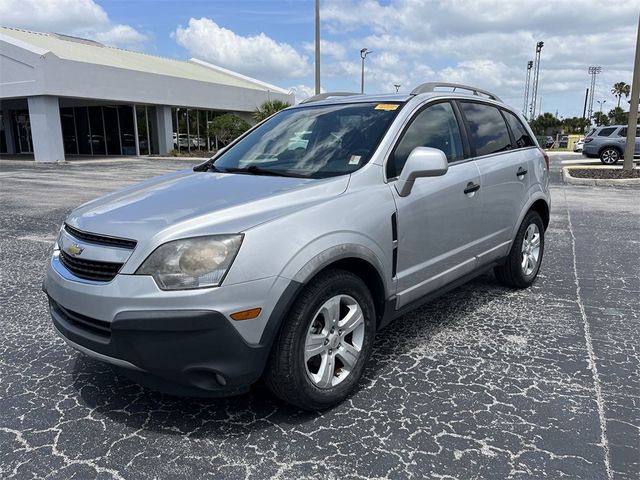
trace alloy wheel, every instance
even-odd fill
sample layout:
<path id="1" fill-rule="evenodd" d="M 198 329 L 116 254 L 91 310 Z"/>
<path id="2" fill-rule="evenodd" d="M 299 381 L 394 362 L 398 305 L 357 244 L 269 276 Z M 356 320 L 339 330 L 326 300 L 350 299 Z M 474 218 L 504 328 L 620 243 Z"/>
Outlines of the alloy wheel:
<path id="1" fill-rule="evenodd" d="M 541 237 L 539 229 L 536 224 L 532 223 L 528 227 L 523 238 L 521 251 L 522 255 L 521 265 L 524 275 L 527 276 L 531 275 L 536 269 L 540 255 L 540 247 Z"/>
<path id="2" fill-rule="evenodd" d="M 365 321 L 363 312 L 357 301 L 349 295 L 336 295 L 326 301 L 318 310 L 312 318 L 305 340 L 304 358 L 307 375 L 314 385 L 322 389 L 332 388 L 346 379 L 355 367 L 361 352 L 364 340 Z"/>
<path id="3" fill-rule="evenodd" d="M 607 149 L 602 152 L 601 158 L 602 160 L 605 164 L 614 164 L 618 161 L 619 157 L 617 150 L 613 149 Z"/>

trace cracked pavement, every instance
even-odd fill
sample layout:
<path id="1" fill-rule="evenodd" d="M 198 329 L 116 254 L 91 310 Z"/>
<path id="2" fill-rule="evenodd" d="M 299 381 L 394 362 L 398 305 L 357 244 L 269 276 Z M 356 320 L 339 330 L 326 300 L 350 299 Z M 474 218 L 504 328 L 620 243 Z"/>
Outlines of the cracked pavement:
<path id="1" fill-rule="evenodd" d="M 149 391 L 116 374 L 110 367 L 70 349 L 52 330 L 41 282 L 58 227 L 71 208 L 106 191 L 164 172 L 192 165 L 188 161 L 131 160 L 73 163 L 61 166 L 37 166 L 30 162 L 0 161 L 0 319 L 3 329 L 0 344 L 0 477 L 21 479 L 282 478 L 344 478 L 523 479 L 538 478 L 637 479 L 640 469 L 640 191 L 629 188 L 600 188 L 562 185 L 559 174 L 560 156 L 552 156 L 552 217 L 539 281 L 529 290 L 513 291 L 500 287 L 490 273 L 397 320 L 378 335 L 373 356 L 357 391 L 344 404 L 323 413 L 304 413 L 281 403 L 259 384 L 244 396 L 211 400 L 176 398 Z"/>

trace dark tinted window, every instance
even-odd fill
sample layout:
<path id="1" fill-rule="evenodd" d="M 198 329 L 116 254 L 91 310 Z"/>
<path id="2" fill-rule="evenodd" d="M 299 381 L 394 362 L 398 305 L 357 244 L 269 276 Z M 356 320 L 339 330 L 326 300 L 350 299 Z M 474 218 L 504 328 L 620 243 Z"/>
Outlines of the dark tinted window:
<path id="1" fill-rule="evenodd" d="M 531 146 L 535 145 L 533 140 L 524 126 L 520 120 L 516 116 L 509 112 L 503 111 L 505 117 L 513 134 L 515 141 L 516 148 L 522 148 Z M 563 139 L 566 140 L 569 138 L 565 136 Z"/>
<path id="2" fill-rule="evenodd" d="M 500 112 L 497 108 L 485 104 L 461 102 L 461 106 L 470 128 L 471 141 L 475 148 L 477 156 L 485 155 L 508 150 L 512 148 L 508 131 L 504 120 Z"/>
<path id="3" fill-rule="evenodd" d="M 605 128 L 601 129 L 597 136 L 601 136 L 606 137 L 610 136 L 616 129 L 615 127 L 608 127 L 610 128 Z"/>
<path id="4" fill-rule="evenodd" d="M 463 159 L 464 157 L 460 131 L 451 104 L 447 103 L 439 103 L 428 107 L 422 111 L 414 118 L 391 155 L 387 164 L 387 175 L 390 179 L 399 175 L 409 155 L 414 148 L 422 146 L 436 148 L 443 151 L 450 162 Z"/>
<path id="5" fill-rule="evenodd" d="M 621 137 L 626 137 L 627 135 L 627 128 L 625 127 L 620 129 L 617 135 Z"/>

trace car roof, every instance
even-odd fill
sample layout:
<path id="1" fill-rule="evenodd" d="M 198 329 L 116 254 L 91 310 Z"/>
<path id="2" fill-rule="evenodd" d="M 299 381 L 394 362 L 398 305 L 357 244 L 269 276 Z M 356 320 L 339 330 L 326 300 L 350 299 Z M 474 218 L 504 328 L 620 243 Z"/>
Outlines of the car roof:
<path id="1" fill-rule="evenodd" d="M 393 102 L 404 103 L 415 97 L 424 99 L 435 98 L 453 98 L 463 100 L 478 100 L 512 110 L 514 110 L 504 103 L 482 96 L 467 94 L 461 92 L 441 91 L 434 91 L 434 92 L 415 94 L 398 93 L 382 94 L 359 94 L 334 96 L 321 100 L 306 103 L 304 101 L 290 108 L 308 107 L 312 106 L 346 104 L 361 103 Z"/>

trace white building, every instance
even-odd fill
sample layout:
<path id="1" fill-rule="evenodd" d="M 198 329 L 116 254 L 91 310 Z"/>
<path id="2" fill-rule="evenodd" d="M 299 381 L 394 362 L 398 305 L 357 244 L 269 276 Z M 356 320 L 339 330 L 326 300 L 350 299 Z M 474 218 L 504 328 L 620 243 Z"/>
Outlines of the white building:
<path id="1" fill-rule="evenodd" d="M 221 112 L 234 112 L 248 120 L 257 106 L 270 99 L 294 103 L 294 96 L 282 89 L 199 60 L 180 61 L 105 46 L 94 41 L 50 33 L 40 33 L 2 27 L 0 33 L 0 153 L 32 155 L 37 162 L 59 162 L 71 155 L 133 155 L 166 154 L 172 149 L 211 149 L 212 140 L 207 134 L 207 126 L 213 117 Z"/>

